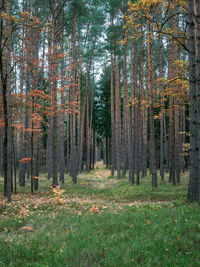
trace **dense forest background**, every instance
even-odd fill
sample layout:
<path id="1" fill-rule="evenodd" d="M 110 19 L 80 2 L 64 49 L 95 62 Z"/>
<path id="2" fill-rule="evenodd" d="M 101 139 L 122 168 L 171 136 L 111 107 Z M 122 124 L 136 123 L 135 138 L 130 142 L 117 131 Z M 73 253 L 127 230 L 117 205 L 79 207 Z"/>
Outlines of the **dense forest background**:
<path id="1" fill-rule="evenodd" d="M 150 173 L 152 177 L 152 187 L 158 187 L 158 178 L 162 182 L 166 181 L 165 173 L 169 173 L 168 181 L 174 185 L 181 183 L 181 174 L 190 168 L 190 179 L 188 197 L 190 201 L 200 201 L 199 142 L 199 91 L 199 15 L 200 1 L 158 1 L 124 1 L 114 0 L 108 1 L 100 0 L 34 0 L 6 1 L 0 0 L 0 75 L 1 79 L 0 90 L 0 175 L 4 177 L 4 193 L 11 201 L 11 192 L 17 192 L 17 178 L 21 187 L 25 187 L 27 180 L 31 182 L 31 192 L 37 191 L 40 173 L 47 173 L 48 179 L 52 179 L 52 187 L 57 186 L 59 182 L 64 183 L 65 173 L 69 173 L 74 183 L 77 184 L 77 175 L 84 170 L 88 172 L 94 168 L 94 163 L 103 158 L 107 168 L 111 168 L 113 177 L 117 172 L 117 180 L 125 176 L 127 172 L 131 184 L 140 184 L 140 179 Z"/>

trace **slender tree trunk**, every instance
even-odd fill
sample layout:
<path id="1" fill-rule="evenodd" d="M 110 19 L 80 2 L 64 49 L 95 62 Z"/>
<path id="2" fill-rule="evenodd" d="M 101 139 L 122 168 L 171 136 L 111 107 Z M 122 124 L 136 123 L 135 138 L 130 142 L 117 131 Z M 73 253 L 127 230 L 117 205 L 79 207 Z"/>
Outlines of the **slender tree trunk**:
<path id="1" fill-rule="evenodd" d="M 52 122 L 53 129 L 52 144 L 52 149 L 53 169 L 53 177 L 52 186 L 54 187 L 58 185 L 57 163 L 57 141 L 58 143 L 57 136 L 57 89 L 57 79 L 56 81 L 57 73 L 57 66 L 56 62 L 57 50 L 57 23 L 56 19 L 57 9 L 57 0 L 53 0 L 53 18 L 52 22 L 53 28 L 53 57 L 52 55 L 53 63 L 53 75 L 52 94 L 53 113 Z"/>
<path id="2" fill-rule="evenodd" d="M 130 161 L 129 168 L 129 180 L 131 184 L 134 184 L 135 182 L 134 176 L 135 170 L 134 172 L 135 166 L 135 140 L 134 142 L 135 136 L 135 118 L 134 107 L 132 104 L 130 114 L 130 124 L 129 129 L 130 137 L 129 144 L 130 142 L 129 151 L 130 156 L 129 161 Z M 131 97 L 133 100 L 134 96 L 134 77 L 133 58 L 133 46 L 132 39 L 130 44 L 131 56 Z"/>
<path id="3" fill-rule="evenodd" d="M 156 157 L 155 138 L 155 134 L 154 115 L 154 101 L 153 96 L 154 98 L 153 91 L 153 74 L 152 65 L 151 46 L 151 38 L 150 27 L 150 23 L 148 20 L 148 37 L 147 52 L 147 56 L 149 72 L 149 79 L 150 105 L 150 158 L 151 162 L 152 182 L 152 187 L 157 187 L 157 176 L 156 161 Z"/>
<path id="4" fill-rule="evenodd" d="M 140 100 L 138 88 L 138 75 L 137 66 L 138 62 L 137 57 L 137 43 L 135 38 L 134 41 L 134 82 L 135 100 L 136 102 L 134 106 L 135 120 L 134 124 L 135 134 L 135 165 L 136 181 L 136 185 L 139 185 L 140 183 L 140 133 L 140 117 L 139 119 L 140 111 L 140 103 L 139 105 Z"/>
<path id="5" fill-rule="evenodd" d="M 124 51 L 123 71 L 124 78 L 123 93 L 123 124 L 122 143 L 122 176 L 125 177 L 127 168 L 128 154 L 128 146 L 127 141 L 128 137 L 127 122 L 128 124 L 127 118 L 128 108 L 129 110 L 128 101 L 128 95 L 127 76 L 127 44 L 125 44 Z M 126 30 L 124 36 L 126 36 Z"/>
<path id="6" fill-rule="evenodd" d="M 161 84 L 160 88 L 161 100 L 161 108 L 160 115 L 161 113 L 160 120 L 160 170 L 161 182 L 164 182 L 164 100 L 163 91 L 163 87 Z M 159 74 L 160 78 L 162 78 L 164 77 L 163 64 L 163 57 L 162 53 L 163 49 L 162 38 L 163 37 L 159 36 Z"/>
<path id="7" fill-rule="evenodd" d="M 114 93 L 113 71 L 113 56 L 111 51 L 111 89 L 110 87 L 111 93 L 111 149 L 112 153 L 111 170 L 111 175 L 114 176 L 115 166 L 116 166 L 115 159 L 116 161 L 115 144 L 115 115 L 114 117 L 115 111 Z"/>
<path id="8" fill-rule="evenodd" d="M 114 61 L 115 79 L 115 101 L 116 105 L 115 116 L 115 135 L 116 141 L 115 145 L 116 153 L 116 159 L 117 175 L 117 179 L 120 179 L 121 173 L 121 141 L 120 137 L 121 119 L 121 98 L 120 93 L 119 76 L 119 72 L 116 55 L 114 55 Z"/>
<path id="9" fill-rule="evenodd" d="M 60 158 L 59 162 L 60 164 L 60 180 L 63 185 L 64 183 L 65 163 L 64 156 L 64 148 L 65 130 L 65 126 L 64 122 L 65 112 L 64 114 L 65 106 L 64 87 L 64 72 L 63 74 L 64 68 L 64 60 L 62 57 L 61 68 L 61 110 L 64 110 L 61 112 L 60 121 L 60 153 L 59 154 Z M 61 44 L 61 52 L 63 55 L 64 51 L 63 47 L 64 37 L 64 30 L 62 31 Z"/>

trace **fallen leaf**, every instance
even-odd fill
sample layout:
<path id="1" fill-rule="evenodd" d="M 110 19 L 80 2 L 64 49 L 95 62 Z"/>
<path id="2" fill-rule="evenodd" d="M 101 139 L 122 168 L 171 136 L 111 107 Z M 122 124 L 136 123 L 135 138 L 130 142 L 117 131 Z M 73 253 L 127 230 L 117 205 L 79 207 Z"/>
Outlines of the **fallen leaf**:
<path id="1" fill-rule="evenodd" d="M 90 213 L 93 214 L 98 212 L 99 210 L 97 206 L 93 205 L 91 209 L 90 208 Z"/>
<path id="2" fill-rule="evenodd" d="M 147 220 L 146 224 L 148 225 L 152 222 L 150 220 Z"/>

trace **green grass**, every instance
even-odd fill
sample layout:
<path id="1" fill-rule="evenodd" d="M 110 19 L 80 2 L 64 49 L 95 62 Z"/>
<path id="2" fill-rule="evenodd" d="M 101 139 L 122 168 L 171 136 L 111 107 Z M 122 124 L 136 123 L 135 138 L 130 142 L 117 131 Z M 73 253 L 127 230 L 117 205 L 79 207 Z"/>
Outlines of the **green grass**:
<path id="1" fill-rule="evenodd" d="M 35 267 L 56 266 L 121 266 L 187 266 L 200 266 L 200 210 L 196 204 L 190 204 L 185 201 L 186 197 L 188 179 L 187 175 L 182 175 L 181 184 L 175 187 L 167 183 L 159 185 L 158 189 L 151 189 L 150 176 L 141 180 L 141 186 L 131 186 L 125 178 L 117 182 L 115 178 L 109 177 L 109 172 L 100 167 L 89 174 L 84 173 L 79 176 L 78 184 L 74 186 L 68 177 L 64 186 L 63 205 L 52 205 L 53 195 L 47 188 L 51 183 L 42 177 L 40 181 L 40 191 L 32 196 L 28 193 L 29 189 L 23 189 L 10 205 L 5 203 L 0 205 L 0 266 L 31 266 Z M 90 213 L 93 207 L 98 208 L 96 213 Z M 20 213 L 23 209 L 27 212 L 24 216 Z"/>

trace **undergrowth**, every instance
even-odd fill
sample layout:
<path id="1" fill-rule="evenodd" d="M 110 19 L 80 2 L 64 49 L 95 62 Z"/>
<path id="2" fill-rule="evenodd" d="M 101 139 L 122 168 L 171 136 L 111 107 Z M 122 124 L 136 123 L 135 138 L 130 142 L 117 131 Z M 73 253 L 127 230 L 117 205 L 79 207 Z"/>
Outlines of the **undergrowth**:
<path id="1" fill-rule="evenodd" d="M 51 183 L 47 178 L 41 177 L 39 184 L 40 191 L 33 195 L 29 194 L 29 186 L 25 189 L 20 188 L 20 193 L 13 197 L 13 202 L 8 205 L 1 195 L 0 216 L 0 266 L 31 266 L 35 267 L 56 266 L 165 266 L 200 266 L 200 210 L 196 204 L 187 203 L 186 198 L 188 179 L 187 174 L 182 174 L 180 185 L 174 186 L 166 182 L 159 185 L 158 189 L 152 189 L 150 177 L 142 178 L 140 186 L 131 186 L 126 178 L 117 181 L 115 177 L 109 177 L 110 173 L 100 165 L 89 174 L 83 173 L 78 176 L 78 185 L 73 185 L 70 178 L 66 177 L 65 184 L 53 191 L 50 187 Z"/>

